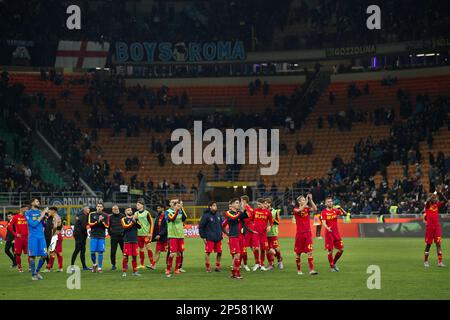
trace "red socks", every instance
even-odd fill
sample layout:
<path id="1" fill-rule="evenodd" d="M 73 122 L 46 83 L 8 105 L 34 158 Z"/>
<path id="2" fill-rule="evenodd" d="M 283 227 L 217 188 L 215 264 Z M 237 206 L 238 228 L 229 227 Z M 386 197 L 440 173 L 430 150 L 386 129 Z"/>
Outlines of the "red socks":
<path id="1" fill-rule="evenodd" d="M 235 276 L 240 276 L 240 259 L 236 258 L 234 258 L 233 270 L 232 274 Z"/>
<path id="2" fill-rule="evenodd" d="M 176 256 L 176 265 L 175 269 L 178 270 L 180 267 L 180 265 L 182 261 L 182 257 L 180 256 Z"/>
<path id="3" fill-rule="evenodd" d="M 333 265 L 337 264 L 336 263 L 342 255 L 343 253 L 343 251 L 338 251 L 335 256 L 333 261 Z"/>
<path id="4" fill-rule="evenodd" d="M 16 254 L 16 263 L 19 269 L 23 268 L 22 267 L 21 262 L 21 255 Z"/>
<path id="5" fill-rule="evenodd" d="M 58 263 L 59 269 L 63 269 L 63 257 L 62 255 L 58 255 Z"/>
<path id="6" fill-rule="evenodd" d="M 173 256 L 169 255 L 167 263 L 167 271 L 170 271 L 172 268 L 173 260 Z"/>
<path id="7" fill-rule="evenodd" d="M 132 256 L 132 264 L 133 272 L 136 272 L 137 268 L 137 256 Z"/>
<path id="8" fill-rule="evenodd" d="M 442 252 L 438 252 L 438 263 L 442 263 Z"/>
<path id="9" fill-rule="evenodd" d="M 206 262 L 205 263 L 206 270 L 210 270 L 210 263 Z"/>
<path id="10" fill-rule="evenodd" d="M 424 262 L 427 262 L 429 257 L 429 252 L 425 252 L 424 255 Z"/>
<path id="11" fill-rule="evenodd" d="M 154 262 L 153 259 L 153 253 L 151 249 L 148 250 L 148 255 L 150 262 L 150 263 L 152 266 Z"/>
<path id="12" fill-rule="evenodd" d="M 123 272 L 126 272 L 128 267 L 128 256 L 124 256 L 123 258 L 122 265 Z"/>
<path id="13" fill-rule="evenodd" d="M 241 255 L 244 265 L 247 265 L 248 259 L 247 252 L 245 252 Z"/>
<path id="14" fill-rule="evenodd" d="M 332 252 L 328 252 L 328 255 L 327 255 L 329 263 L 331 268 L 334 268 L 334 263 L 333 256 Z"/>
<path id="15" fill-rule="evenodd" d="M 145 255 L 143 251 L 141 251 L 139 252 L 140 256 L 140 264 L 143 265 L 144 265 L 145 257 Z"/>
<path id="16" fill-rule="evenodd" d="M 255 264 L 260 264 L 260 261 L 259 250 L 256 249 L 253 251 L 255 260 Z"/>
<path id="17" fill-rule="evenodd" d="M 282 261 L 281 252 L 280 251 L 276 251 L 276 253 L 277 261 L 280 262 Z"/>
<path id="18" fill-rule="evenodd" d="M 297 256 L 296 259 L 296 263 L 298 273 L 300 270 L 301 272 L 301 260 L 300 256 Z"/>
<path id="19" fill-rule="evenodd" d="M 310 271 L 314 270 L 313 265 L 313 257 L 308 257 L 308 262 Z"/>
<path id="20" fill-rule="evenodd" d="M 54 257 L 52 256 L 51 256 L 47 265 L 47 269 L 49 270 L 52 269 L 54 261 Z"/>
<path id="21" fill-rule="evenodd" d="M 261 250 L 260 259 L 261 265 L 264 266 L 265 260 L 266 251 L 265 250 Z"/>

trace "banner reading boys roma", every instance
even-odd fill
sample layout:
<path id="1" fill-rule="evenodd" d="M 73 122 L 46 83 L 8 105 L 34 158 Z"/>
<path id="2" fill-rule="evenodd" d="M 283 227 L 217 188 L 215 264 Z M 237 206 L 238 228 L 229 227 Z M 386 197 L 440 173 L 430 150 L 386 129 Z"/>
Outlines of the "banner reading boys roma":
<path id="1" fill-rule="evenodd" d="M 167 42 L 134 42 L 130 43 L 122 42 L 115 42 L 113 50 L 113 63 L 117 64 L 136 63 L 143 64 L 157 62 L 194 62 L 217 61 L 241 61 L 246 59 L 246 53 L 243 41 L 213 41 L 209 42 L 179 42 L 175 43 Z"/>

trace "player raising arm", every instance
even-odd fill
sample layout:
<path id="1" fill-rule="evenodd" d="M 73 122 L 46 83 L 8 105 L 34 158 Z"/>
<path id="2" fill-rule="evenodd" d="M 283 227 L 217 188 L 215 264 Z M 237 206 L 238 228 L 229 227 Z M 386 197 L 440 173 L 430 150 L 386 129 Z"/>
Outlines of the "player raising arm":
<path id="1" fill-rule="evenodd" d="M 310 223 L 310 216 L 311 210 L 316 211 L 317 208 L 312 198 L 312 194 L 308 194 L 306 198 L 304 196 L 300 196 L 296 199 L 297 201 L 297 207 L 294 208 L 294 214 L 296 226 L 296 230 L 295 245 L 294 250 L 296 255 L 297 275 L 303 275 L 303 272 L 301 270 L 301 254 L 306 253 L 308 257 L 309 270 L 310 275 L 317 275 L 318 273 L 314 270 L 313 263 L 313 248 L 312 235 Z"/>
<path id="2" fill-rule="evenodd" d="M 239 210 L 240 206 L 240 202 L 239 198 L 234 198 L 229 201 L 229 210 L 225 212 L 224 221 L 222 227 L 224 233 L 228 236 L 229 240 L 229 245 L 230 253 L 233 258 L 233 265 L 231 278 L 238 279 L 243 279 L 240 273 L 241 256 L 242 250 L 241 245 L 242 245 L 240 237 L 241 230 L 239 229 L 243 228 L 249 232 L 253 232 L 253 230 L 247 228 L 245 225 L 243 220 L 248 217 L 247 213 Z M 228 232 L 224 229 L 228 226 Z"/>
<path id="3" fill-rule="evenodd" d="M 181 273 L 179 269 L 181 262 L 181 255 L 184 250 L 184 234 L 183 219 L 184 215 L 182 210 L 182 206 L 179 200 L 176 200 L 172 202 L 174 207 L 169 208 L 166 212 L 167 219 L 168 237 L 170 254 L 167 260 L 166 277 L 170 277 L 174 257 L 176 256 L 176 264 L 174 273 L 177 274 Z"/>
<path id="4" fill-rule="evenodd" d="M 326 197 L 325 202 L 326 208 L 322 211 L 321 216 L 322 223 L 325 230 L 325 248 L 328 252 L 328 259 L 330 266 L 332 272 L 337 272 L 340 270 L 336 265 L 336 263 L 343 253 L 344 246 L 338 228 L 338 216 L 343 215 L 343 210 L 338 209 L 333 207 L 333 199 L 330 197 Z M 335 247 L 338 251 L 333 259 L 333 250 Z"/>
<path id="5" fill-rule="evenodd" d="M 439 220 L 439 210 L 447 201 L 447 200 L 442 192 L 442 187 L 439 187 L 439 190 L 429 196 L 425 204 L 425 211 L 424 220 L 426 224 L 425 241 L 426 245 L 424 255 L 424 266 L 428 268 L 429 264 L 428 257 L 429 259 L 429 251 L 433 241 L 436 245 L 438 260 L 438 267 L 445 267 L 442 261 L 442 257 L 441 238 L 442 237 L 441 228 Z"/>

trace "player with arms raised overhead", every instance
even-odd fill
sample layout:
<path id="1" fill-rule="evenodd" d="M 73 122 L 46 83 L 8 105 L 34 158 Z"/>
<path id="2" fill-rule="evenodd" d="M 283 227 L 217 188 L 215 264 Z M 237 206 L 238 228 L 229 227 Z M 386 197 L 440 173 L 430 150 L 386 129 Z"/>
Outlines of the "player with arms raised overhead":
<path id="1" fill-rule="evenodd" d="M 182 205 L 179 200 L 172 200 L 170 203 L 174 205 L 166 211 L 167 222 L 168 236 L 169 248 L 170 252 L 169 256 L 167 260 L 166 277 L 170 277 L 174 257 L 176 257 L 176 264 L 174 273 L 179 274 L 181 273 L 179 269 L 182 262 L 181 257 L 182 253 L 184 250 L 184 229 L 183 222 L 186 216 L 183 213 L 182 209 Z"/>
<path id="2" fill-rule="evenodd" d="M 338 229 L 338 217 L 344 214 L 343 209 L 333 208 L 333 199 L 330 197 L 326 197 L 325 202 L 326 207 L 321 213 L 321 219 L 323 226 L 325 230 L 325 248 L 328 252 L 328 259 L 330 266 L 332 272 L 337 272 L 340 270 L 336 265 L 337 262 L 342 255 L 344 250 L 343 242 Z M 335 248 L 338 250 L 333 259 L 333 249 Z"/>
<path id="3" fill-rule="evenodd" d="M 426 244 L 424 256 L 424 266 L 428 268 L 429 264 L 428 257 L 429 259 L 429 251 L 433 242 L 433 240 L 436 245 L 438 260 L 438 267 L 445 267 L 442 261 L 442 257 L 441 238 L 442 237 L 441 228 L 439 220 L 439 210 L 447 201 L 442 191 L 442 187 L 439 187 L 439 191 L 437 191 L 430 195 L 425 204 L 425 211 L 424 220 L 426 224 L 425 241 Z"/>
<path id="4" fill-rule="evenodd" d="M 229 201 L 229 210 L 225 213 L 224 217 L 224 221 L 222 225 L 223 232 L 228 236 L 229 240 L 229 245 L 230 253 L 233 258 L 233 265 L 231 278 L 238 279 L 243 279 L 240 273 L 240 269 L 242 248 L 241 249 L 242 244 L 240 239 L 241 229 L 242 228 L 249 232 L 253 233 L 253 230 L 247 228 L 244 223 L 244 219 L 248 217 L 247 212 L 239 210 L 241 204 L 239 198 L 234 198 Z M 228 232 L 225 230 L 228 225 Z"/>
<path id="5" fill-rule="evenodd" d="M 313 263 L 313 245 L 311 227 L 310 222 L 310 218 L 311 210 L 316 211 L 317 209 L 316 205 L 313 200 L 311 194 L 308 194 L 306 198 L 303 196 L 298 196 L 297 201 L 298 206 L 294 208 L 294 214 L 296 226 L 296 230 L 295 245 L 294 250 L 296 255 L 297 275 L 303 275 L 303 272 L 301 270 L 301 254 L 306 253 L 308 257 L 309 270 L 310 275 L 317 275 L 318 273 L 314 270 Z"/>

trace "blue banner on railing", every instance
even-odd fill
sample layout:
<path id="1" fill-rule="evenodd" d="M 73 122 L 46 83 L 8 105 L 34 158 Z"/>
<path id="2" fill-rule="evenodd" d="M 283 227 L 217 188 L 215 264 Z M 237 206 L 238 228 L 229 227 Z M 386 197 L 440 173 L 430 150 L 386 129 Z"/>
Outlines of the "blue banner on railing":
<path id="1" fill-rule="evenodd" d="M 194 62 L 217 61 L 241 61 L 246 59 L 246 53 L 243 41 L 212 41 L 210 42 L 179 42 L 175 43 L 167 42 L 134 42 L 130 43 L 122 42 L 116 42 L 113 47 L 113 61 L 115 64 L 138 63 L 169 62 Z"/>

